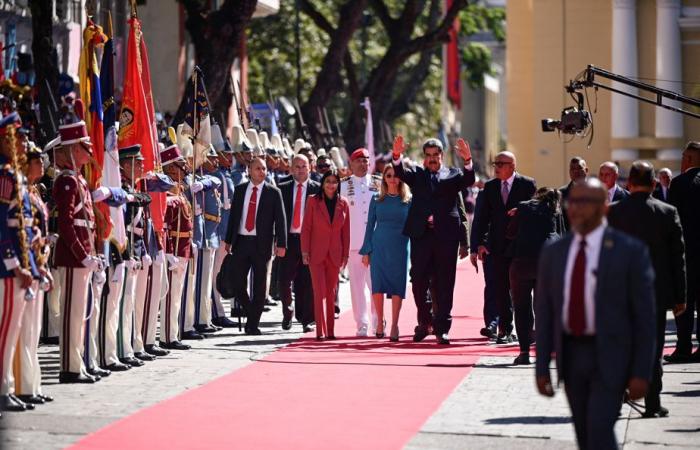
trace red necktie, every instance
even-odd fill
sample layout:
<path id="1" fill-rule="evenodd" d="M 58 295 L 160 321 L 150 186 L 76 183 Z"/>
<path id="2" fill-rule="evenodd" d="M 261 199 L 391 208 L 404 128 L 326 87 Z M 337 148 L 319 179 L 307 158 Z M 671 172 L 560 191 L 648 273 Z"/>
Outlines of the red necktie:
<path id="1" fill-rule="evenodd" d="M 246 220 L 245 227 L 248 232 L 252 232 L 255 227 L 255 219 L 257 199 L 257 190 L 258 188 L 254 186 L 249 202 Z"/>
<path id="2" fill-rule="evenodd" d="M 586 242 L 582 239 L 575 261 L 571 276 L 570 291 L 569 314 L 568 320 L 571 334 L 575 336 L 582 336 L 586 327 L 585 304 L 585 288 L 586 256 L 585 252 Z"/>
<path id="3" fill-rule="evenodd" d="M 296 229 L 300 228 L 301 224 L 301 206 L 303 186 L 302 184 L 298 184 L 295 199 L 293 216 L 292 229 Z"/>

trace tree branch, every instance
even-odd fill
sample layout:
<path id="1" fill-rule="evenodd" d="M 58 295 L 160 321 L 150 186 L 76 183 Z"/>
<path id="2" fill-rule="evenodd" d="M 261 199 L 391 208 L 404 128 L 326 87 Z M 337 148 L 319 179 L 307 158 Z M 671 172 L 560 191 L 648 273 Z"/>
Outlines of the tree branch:
<path id="1" fill-rule="evenodd" d="M 443 20 L 438 27 L 417 38 L 413 39 L 405 46 L 403 50 L 412 54 L 429 48 L 441 42 L 445 42 L 449 39 L 448 32 L 460 11 L 468 5 L 468 0 L 454 0 Z"/>
<path id="2" fill-rule="evenodd" d="M 353 104 L 357 104 L 360 100 L 360 89 L 357 77 L 355 66 L 350 52 L 346 52 L 344 59 L 344 67 L 348 84 L 348 92 L 352 100 Z"/>
<path id="3" fill-rule="evenodd" d="M 394 35 L 397 31 L 398 25 L 398 20 L 393 18 L 390 13 L 384 1 L 380 0 L 370 0 L 369 2 L 376 15 L 377 15 L 389 35 L 390 39 L 393 39 Z"/>
<path id="4" fill-rule="evenodd" d="M 317 26 L 331 36 L 335 31 L 334 27 L 331 24 L 315 7 L 309 0 L 300 0 L 301 11 L 303 11 Z"/>

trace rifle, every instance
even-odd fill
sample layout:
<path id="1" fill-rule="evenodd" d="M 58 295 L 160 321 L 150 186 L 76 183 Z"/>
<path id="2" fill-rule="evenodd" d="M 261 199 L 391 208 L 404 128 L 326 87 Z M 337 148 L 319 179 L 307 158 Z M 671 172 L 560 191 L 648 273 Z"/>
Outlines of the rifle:
<path id="1" fill-rule="evenodd" d="M 295 102 L 296 110 L 299 120 L 300 129 L 302 136 L 303 139 L 308 141 L 309 139 L 309 133 L 308 128 L 305 123 L 303 117 L 301 109 L 299 103 L 298 98 L 295 98 Z"/>
<path id="2" fill-rule="evenodd" d="M 235 104 L 236 109 L 239 119 L 240 125 L 246 130 L 249 126 L 247 119 L 244 115 L 242 111 L 240 102 L 236 93 L 236 85 L 232 74 L 229 75 L 232 89 L 232 94 Z M 239 88 L 240 90 L 240 83 Z"/>
<path id="3" fill-rule="evenodd" d="M 333 114 L 337 132 L 337 136 L 339 140 L 338 144 L 339 147 L 344 145 L 344 139 L 341 127 L 340 126 L 340 122 L 337 114 L 334 110 Z"/>

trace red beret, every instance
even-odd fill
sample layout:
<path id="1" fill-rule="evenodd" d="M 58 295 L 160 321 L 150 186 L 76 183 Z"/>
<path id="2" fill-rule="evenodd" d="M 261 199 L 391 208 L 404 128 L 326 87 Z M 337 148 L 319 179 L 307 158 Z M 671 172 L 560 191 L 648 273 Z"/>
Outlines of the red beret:
<path id="1" fill-rule="evenodd" d="M 353 161 L 360 158 L 369 158 L 369 153 L 367 149 L 363 148 L 357 148 L 351 155 L 349 160 Z"/>

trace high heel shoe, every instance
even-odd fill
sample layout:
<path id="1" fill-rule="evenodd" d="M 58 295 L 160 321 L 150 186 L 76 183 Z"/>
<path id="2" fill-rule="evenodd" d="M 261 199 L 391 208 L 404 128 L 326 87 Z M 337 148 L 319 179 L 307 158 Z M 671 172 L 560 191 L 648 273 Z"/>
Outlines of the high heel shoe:
<path id="1" fill-rule="evenodd" d="M 398 327 L 392 327 L 390 338 L 390 341 L 393 342 L 398 342 L 399 340 L 399 331 Z"/>
<path id="2" fill-rule="evenodd" d="M 378 338 L 380 339 L 385 337 L 386 320 L 383 320 L 383 323 L 382 332 L 376 332 L 376 338 Z"/>

